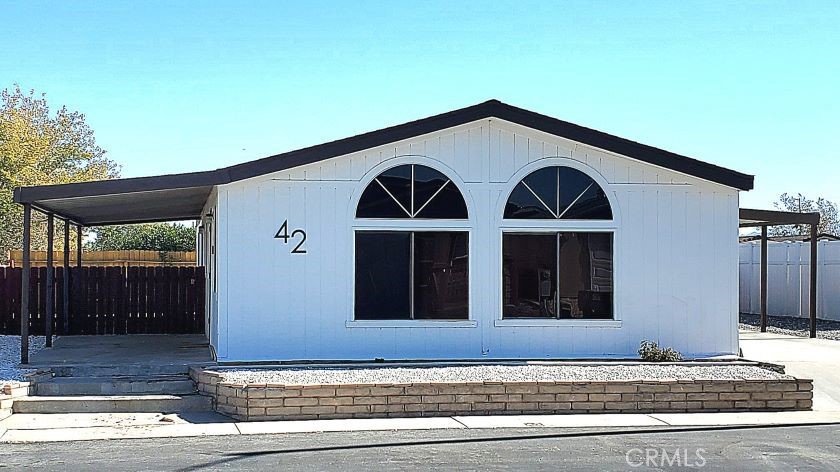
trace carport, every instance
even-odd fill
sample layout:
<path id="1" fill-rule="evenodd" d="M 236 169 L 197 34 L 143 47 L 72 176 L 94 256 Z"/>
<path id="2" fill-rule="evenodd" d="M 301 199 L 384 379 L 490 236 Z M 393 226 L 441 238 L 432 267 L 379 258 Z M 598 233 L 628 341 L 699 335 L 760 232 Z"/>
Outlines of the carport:
<path id="1" fill-rule="evenodd" d="M 760 227 L 761 231 L 760 243 L 761 247 L 760 258 L 760 332 L 767 332 L 767 304 L 768 296 L 767 292 L 768 246 L 768 227 L 773 226 L 803 224 L 810 225 L 809 300 L 810 338 L 816 338 L 817 334 L 816 324 L 817 318 L 817 267 L 818 227 L 820 219 L 820 214 L 815 212 L 807 213 L 752 209 L 741 208 L 739 212 L 739 228 Z"/>
<path id="2" fill-rule="evenodd" d="M 85 227 L 202 219 L 202 211 L 213 186 L 224 181 L 225 176 L 216 171 L 67 184 L 16 188 L 14 192 L 14 201 L 23 205 L 23 249 L 21 299 L 21 364 L 29 364 L 30 284 L 31 217 L 33 209 L 46 215 L 48 235 L 47 247 L 46 336 L 47 347 L 52 347 L 52 325 L 55 314 L 53 297 L 55 284 L 53 253 L 55 219 L 63 221 L 64 231 L 63 271 L 67 274 L 70 267 L 69 246 L 71 226 L 75 226 L 77 242 L 77 266 L 82 267 L 82 232 Z M 65 283 L 62 290 L 64 319 L 60 323 L 67 332 L 69 295 L 69 284 Z"/>

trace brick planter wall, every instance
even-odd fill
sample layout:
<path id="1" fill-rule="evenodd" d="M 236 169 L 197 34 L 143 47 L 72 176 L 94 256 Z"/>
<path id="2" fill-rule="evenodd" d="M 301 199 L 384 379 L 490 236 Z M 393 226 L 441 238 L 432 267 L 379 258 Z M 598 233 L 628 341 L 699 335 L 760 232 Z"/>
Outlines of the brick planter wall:
<path id="1" fill-rule="evenodd" d="M 314 419 L 520 414 L 616 413 L 807 410 L 812 407 L 812 381 L 805 379 L 765 380 L 567 382 L 369 384 L 313 385 L 236 384 L 224 382 L 217 372 L 194 369 L 190 372 L 202 394 L 213 396 L 216 411 L 244 421 Z"/>

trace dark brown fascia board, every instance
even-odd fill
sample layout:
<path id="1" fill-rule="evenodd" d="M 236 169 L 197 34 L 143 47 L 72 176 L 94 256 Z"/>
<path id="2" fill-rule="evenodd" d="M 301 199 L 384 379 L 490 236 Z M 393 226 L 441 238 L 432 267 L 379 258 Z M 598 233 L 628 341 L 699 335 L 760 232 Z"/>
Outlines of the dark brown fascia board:
<path id="1" fill-rule="evenodd" d="M 422 135 L 483 119 L 497 118 L 609 151 L 648 163 L 742 190 L 753 189 L 753 176 L 666 151 L 503 103 L 497 100 L 490 100 L 483 103 L 387 128 L 211 171 L 70 184 L 15 188 L 14 201 L 24 203 L 52 199 L 217 185 L 233 182 L 309 164 Z"/>
<path id="2" fill-rule="evenodd" d="M 581 126 L 500 102 L 495 99 L 480 104 L 399 125 L 327 143 L 272 156 L 226 168 L 232 182 L 304 165 L 422 135 L 483 119 L 497 118 L 609 151 L 648 163 L 742 190 L 752 190 L 755 177 L 749 175 Z"/>
<path id="3" fill-rule="evenodd" d="M 606 133 L 499 102 L 497 117 L 531 128 L 619 154 L 651 164 L 742 190 L 752 190 L 754 183 L 754 176 L 729 169 Z"/>
<path id="4" fill-rule="evenodd" d="M 752 227 L 797 224 L 819 224 L 820 214 L 815 212 L 805 213 L 742 208 L 739 211 L 739 219 L 748 221 L 749 222 L 739 224 L 739 227 Z"/>
<path id="5" fill-rule="evenodd" d="M 126 193 L 145 192 L 183 188 L 212 186 L 230 182 L 226 176 L 225 168 L 219 170 L 178 174 L 85 182 L 66 184 L 47 185 L 30 187 L 19 187 L 14 189 L 14 201 L 18 203 L 28 203 L 58 199 L 84 197 Z"/>

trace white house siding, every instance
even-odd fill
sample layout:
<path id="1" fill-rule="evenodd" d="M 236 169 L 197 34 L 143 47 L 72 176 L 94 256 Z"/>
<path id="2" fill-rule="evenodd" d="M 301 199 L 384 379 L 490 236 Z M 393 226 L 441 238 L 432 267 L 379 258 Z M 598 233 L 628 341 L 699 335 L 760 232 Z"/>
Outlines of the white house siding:
<path id="1" fill-rule="evenodd" d="M 769 315 L 802 317 L 806 318 L 810 316 L 809 300 L 810 242 L 768 242 L 768 311 Z M 818 241 L 817 273 L 817 316 L 821 319 L 840 320 L 840 241 Z M 760 241 L 740 244 L 740 311 L 746 313 L 760 314 Z"/>
<path id="2" fill-rule="evenodd" d="M 489 119 L 297 168 L 218 187 L 219 337 L 215 344 L 220 361 L 312 359 L 542 358 L 552 357 L 635 356 L 641 339 L 657 340 L 690 355 L 729 354 L 737 352 L 737 256 L 738 192 L 732 189 L 496 119 Z M 353 220 L 356 200 L 367 182 L 388 166 L 412 162 L 427 164 L 446 173 L 464 194 L 470 214 L 470 322 L 419 322 L 413 327 L 362 327 L 353 322 Z M 611 198 L 617 223 L 615 234 L 615 321 L 547 321 L 535 326 L 501 326 L 501 213 L 509 192 L 520 178 L 541 165 L 573 165 L 596 178 Z M 290 253 L 292 246 L 273 238 L 284 219 L 289 221 L 289 231 L 300 227 L 306 231 L 305 255 Z"/>

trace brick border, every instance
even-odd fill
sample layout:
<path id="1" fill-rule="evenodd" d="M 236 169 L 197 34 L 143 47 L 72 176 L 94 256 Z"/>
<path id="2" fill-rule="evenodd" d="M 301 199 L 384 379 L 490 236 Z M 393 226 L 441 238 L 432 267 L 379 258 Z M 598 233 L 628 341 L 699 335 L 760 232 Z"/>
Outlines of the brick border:
<path id="1" fill-rule="evenodd" d="M 243 421 L 439 416 L 509 414 L 630 413 L 808 410 L 812 408 L 813 384 L 811 379 L 748 380 L 678 380 L 582 382 L 500 382 L 308 385 L 240 384 L 223 381 L 221 373 L 194 368 L 190 372 L 201 394 L 212 396 L 215 411 Z"/>

